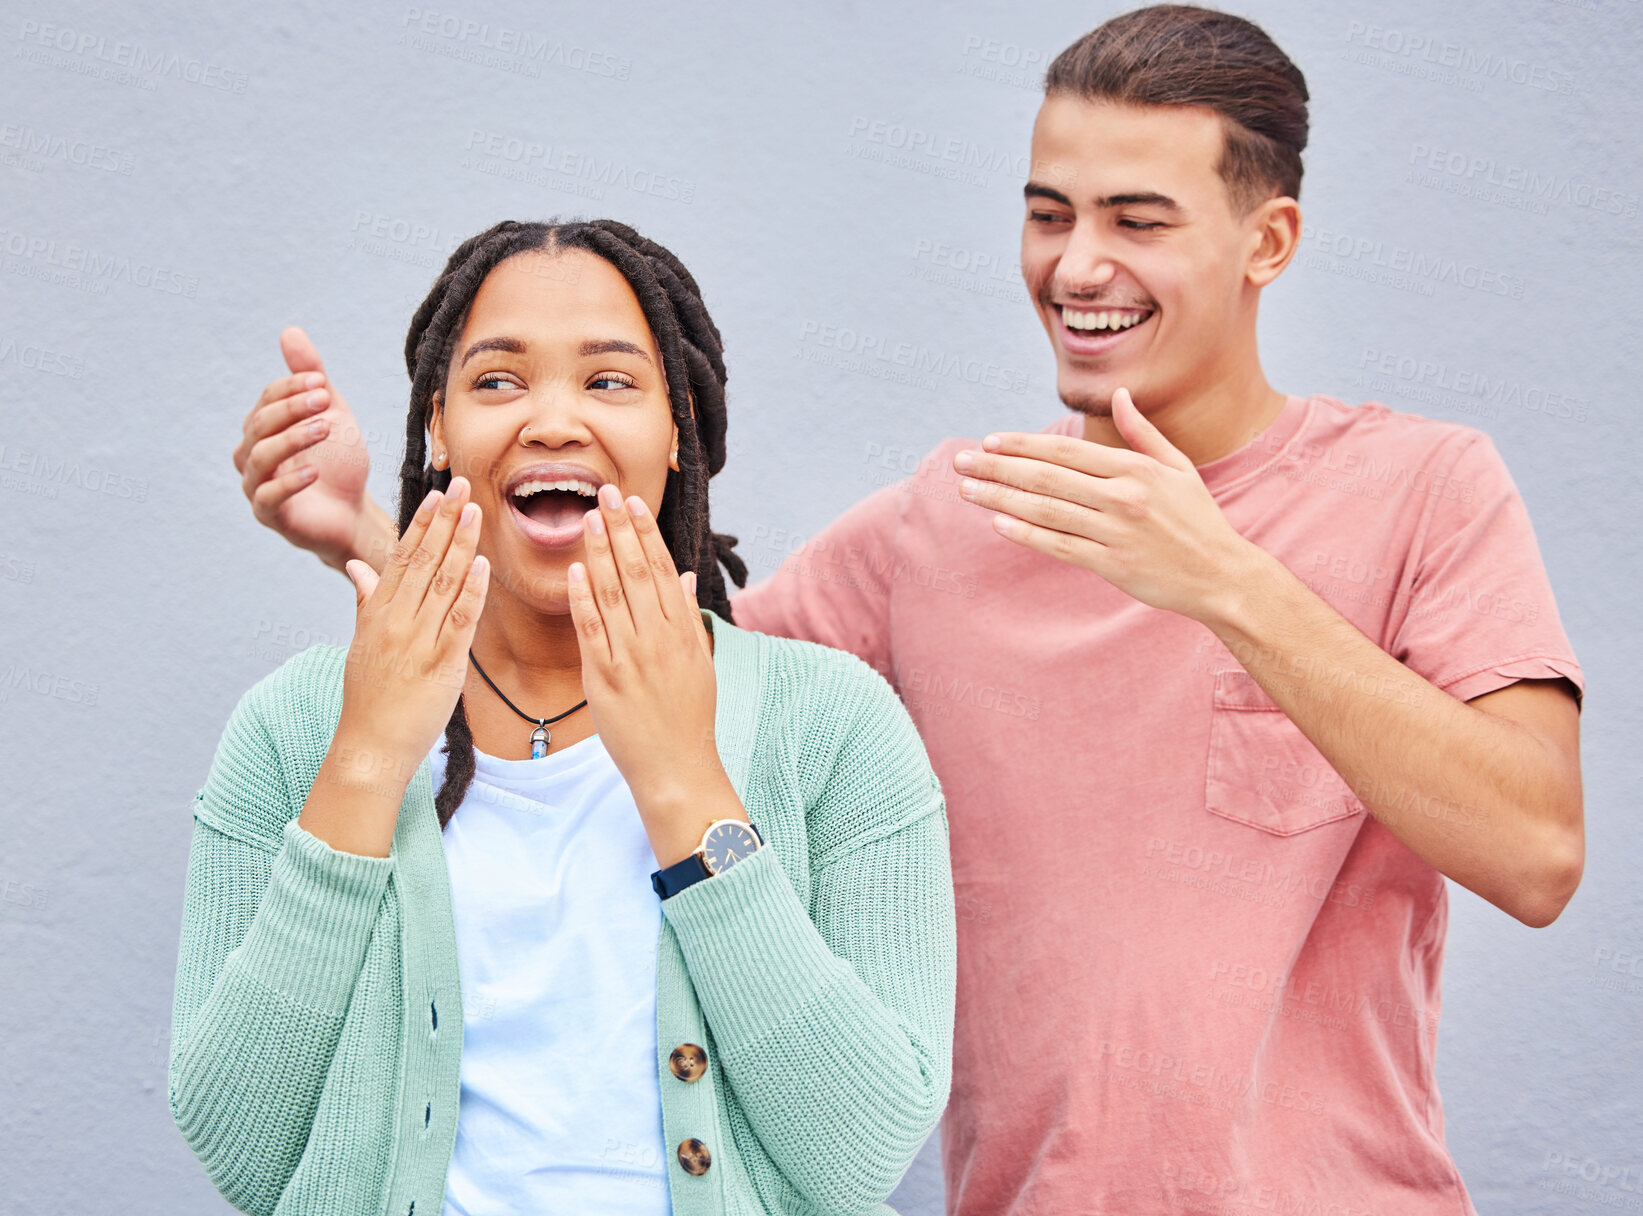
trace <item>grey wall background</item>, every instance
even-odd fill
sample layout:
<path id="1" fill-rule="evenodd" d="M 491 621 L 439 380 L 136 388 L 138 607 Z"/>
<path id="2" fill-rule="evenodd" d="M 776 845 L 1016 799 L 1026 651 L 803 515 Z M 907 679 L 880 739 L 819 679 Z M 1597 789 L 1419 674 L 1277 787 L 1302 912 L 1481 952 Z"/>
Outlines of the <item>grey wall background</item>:
<path id="1" fill-rule="evenodd" d="M 729 342 L 732 459 L 717 483 L 715 517 L 762 576 L 805 537 L 948 435 L 1042 426 L 1058 414 L 1051 357 L 1016 275 L 1020 172 L 1047 58 L 1120 7 L 1059 1 L 1016 12 L 974 3 L 821 6 L 782 15 L 754 4 L 543 6 L 518 2 L 439 9 L 274 4 L 230 15 L 162 2 L 0 5 L 0 726 L 7 789 L 0 852 L 3 1212 L 227 1212 L 172 1124 L 166 1102 L 167 1041 L 192 798 L 236 698 L 259 677 L 313 641 L 346 642 L 354 619 L 346 581 L 254 524 L 228 459 L 245 410 L 281 366 L 275 336 L 289 322 L 307 326 L 372 439 L 373 492 L 390 502 L 406 397 L 400 347 L 410 314 L 452 244 L 502 217 L 613 214 L 670 245 L 691 265 Z M 1269 376 L 1282 390 L 1330 393 L 1477 425 L 1494 436 L 1530 507 L 1567 630 L 1589 677 L 1583 733 L 1590 857 L 1581 891 L 1555 926 L 1534 932 L 1455 887 L 1439 1067 L 1452 1150 L 1483 1214 L 1643 1210 L 1643 827 L 1639 820 L 1638 463 L 1640 68 L 1643 7 L 1637 0 L 1434 4 L 1263 0 L 1245 7 L 1304 68 L 1314 96 L 1303 253 L 1267 295 L 1261 330 Z M 1001 393 L 953 376 L 898 384 L 848 356 L 844 332 L 984 358 L 1026 379 L 1023 393 Z M 932 1140 L 895 1200 L 909 1214 L 941 1211 L 939 1165 Z M 1387 280 L 1385 267 L 1416 255 L 1455 273 Z"/>

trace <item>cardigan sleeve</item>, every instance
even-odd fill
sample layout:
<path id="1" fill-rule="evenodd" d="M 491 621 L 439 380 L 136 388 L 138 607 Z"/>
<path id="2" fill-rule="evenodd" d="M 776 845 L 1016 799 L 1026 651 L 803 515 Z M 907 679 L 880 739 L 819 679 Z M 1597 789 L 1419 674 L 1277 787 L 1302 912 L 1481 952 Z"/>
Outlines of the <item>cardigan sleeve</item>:
<path id="1" fill-rule="evenodd" d="M 287 819 L 277 849 L 251 826 L 291 803 L 279 757 L 257 711 L 256 688 L 235 708 L 205 787 L 196 797 L 176 976 L 168 1094 L 174 1121 L 219 1191 L 239 1210 L 270 1214 L 299 1164 L 393 865 L 392 860 L 341 853 Z"/>
<path id="2" fill-rule="evenodd" d="M 907 712 L 882 679 L 862 670 L 874 687 L 843 742 L 812 817 L 856 823 L 856 831 L 812 856 L 809 910 L 780 866 L 773 843 L 714 879 L 695 884 L 663 902 L 718 1048 L 721 1068 L 761 1144 L 787 1180 L 817 1211 L 868 1212 L 890 1195 L 943 1112 L 950 1087 L 956 965 L 954 905 L 944 799 Z"/>

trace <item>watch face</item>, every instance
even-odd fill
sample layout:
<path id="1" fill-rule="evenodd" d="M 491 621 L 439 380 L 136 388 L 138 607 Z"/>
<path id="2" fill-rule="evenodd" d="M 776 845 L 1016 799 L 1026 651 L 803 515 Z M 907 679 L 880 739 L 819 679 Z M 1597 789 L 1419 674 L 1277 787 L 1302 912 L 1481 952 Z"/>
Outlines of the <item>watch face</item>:
<path id="1" fill-rule="evenodd" d="M 732 821 L 715 824 L 705 836 L 701 856 L 710 873 L 716 874 L 728 868 L 749 855 L 759 847 L 759 838 L 748 824 Z"/>

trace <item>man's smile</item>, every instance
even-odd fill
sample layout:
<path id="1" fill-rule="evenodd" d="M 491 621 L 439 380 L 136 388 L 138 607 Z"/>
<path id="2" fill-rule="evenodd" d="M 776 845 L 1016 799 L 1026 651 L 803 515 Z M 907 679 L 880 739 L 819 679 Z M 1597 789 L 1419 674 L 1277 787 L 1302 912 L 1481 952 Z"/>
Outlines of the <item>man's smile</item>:
<path id="1" fill-rule="evenodd" d="M 1052 314 L 1057 318 L 1056 335 L 1060 346 L 1071 355 L 1093 355 L 1104 354 L 1122 344 L 1131 332 L 1147 324 L 1157 312 L 1154 308 L 1104 305 L 1084 308 L 1063 304 L 1051 306 Z"/>

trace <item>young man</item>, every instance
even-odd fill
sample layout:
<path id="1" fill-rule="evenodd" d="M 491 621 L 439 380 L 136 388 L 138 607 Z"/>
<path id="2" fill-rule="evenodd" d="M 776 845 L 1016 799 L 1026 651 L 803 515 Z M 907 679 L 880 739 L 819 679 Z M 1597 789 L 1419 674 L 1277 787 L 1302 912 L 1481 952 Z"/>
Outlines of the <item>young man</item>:
<path id="1" fill-rule="evenodd" d="M 1270 388 L 1255 343 L 1258 297 L 1295 253 L 1307 93 L 1300 71 L 1250 22 L 1202 9 L 1162 5 L 1117 17 L 1067 49 L 1052 65 L 1034 132 L 1022 243 L 1022 272 L 1055 354 L 1064 415 L 1042 432 L 943 442 L 908 480 L 871 494 L 762 583 L 732 598 L 739 624 L 853 650 L 886 674 L 911 710 L 947 794 L 959 924 L 959 980 L 953 1090 L 941 1141 L 949 1214 L 1261 1210 L 1418 1215 L 1473 1211 L 1444 1143 L 1434 1064 L 1448 876 L 1533 927 L 1554 920 L 1580 881 L 1584 843 L 1577 723 L 1583 677 L 1562 629 L 1524 504 L 1488 436 L 1470 427 Z M 392 540 L 362 490 L 329 473 L 302 495 L 290 379 L 269 386 L 235 455 L 261 518 L 330 560 L 381 553 Z M 319 367 L 305 340 L 286 347 L 294 373 Z"/>

